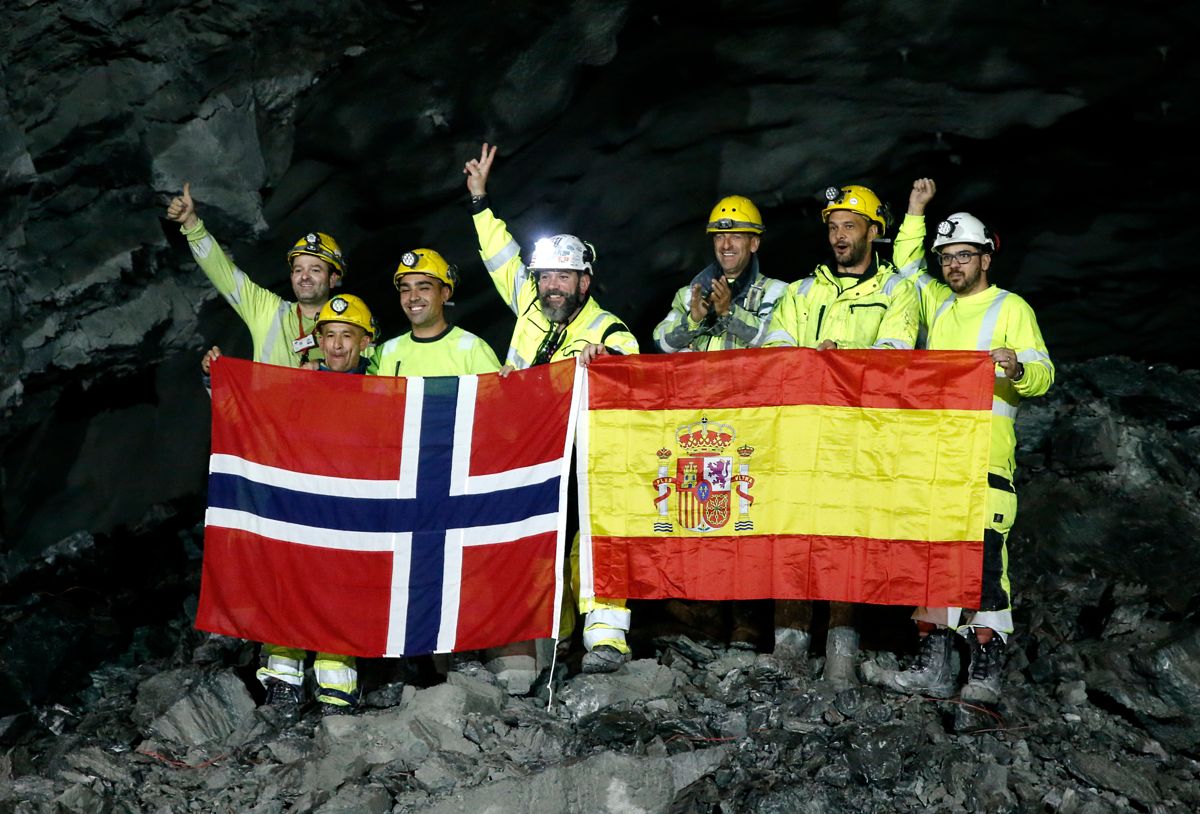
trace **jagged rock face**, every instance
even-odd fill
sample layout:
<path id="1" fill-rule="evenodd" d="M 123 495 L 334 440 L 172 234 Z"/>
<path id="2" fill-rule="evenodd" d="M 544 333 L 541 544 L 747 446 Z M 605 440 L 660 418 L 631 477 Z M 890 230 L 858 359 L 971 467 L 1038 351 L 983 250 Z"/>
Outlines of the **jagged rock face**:
<path id="1" fill-rule="evenodd" d="M 761 256 L 767 273 L 791 281 L 824 256 L 818 195 L 829 183 L 867 182 L 901 212 L 913 177 L 932 176 L 942 186 L 931 216 L 966 208 L 984 217 L 1005 239 L 995 276 L 1033 302 L 1057 359 L 1084 358 L 1110 352 L 1192 365 L 1186 351 L 1197 342 L 1196 293 L 1170 273 L 1190 251 L 1196 193 L 1178 180 L 1194 110 L 1197 63 L 1184 58 L 1198 12 L 1185 4 L 1135 15 L 1055 2 L 992 9 L 900 2 L 799 8 L 789 3 L 641 4 L 577 0 L 564 5 L 355 1 L 329 3 L 24 3 L 9 11 L 0 70 L 0 188 L 4 192 L 0 313 L 9 329 L 0 351 L 4 494 L 0 545 L 15 563 L 78 530 L 105 531 L 141 521 L 151 511 L 193 510 L 202 490 L 208 407 L 194 370 L 202 347 L 216 341 L 236 355 L 249 352 L 245 329 L 213 293 L 161 216 L 167 196 L 190 180 L 202 216 L 252 276 L 286 294 L 281 257 L 295 236 L 316 227 L 334 233 L 351 254 L 347 288 L 368 298 L 389 334 L 404 329 L 389 277 L 403 249 L 432 244 L 464 268 L 455 319 L 503 350 L 511 324 L 478 264 L 459 168 L 485 138 L 502 147 L 490 191 L 520 239 L 556 231 L 577 231 L 597 244 L 600 301 L 628 321 L 645 345 L 673 290 L 711 257 L 701 226 L 714 199 L 731 191 L 749 194 L 763 207 L 768 229 Z"/>

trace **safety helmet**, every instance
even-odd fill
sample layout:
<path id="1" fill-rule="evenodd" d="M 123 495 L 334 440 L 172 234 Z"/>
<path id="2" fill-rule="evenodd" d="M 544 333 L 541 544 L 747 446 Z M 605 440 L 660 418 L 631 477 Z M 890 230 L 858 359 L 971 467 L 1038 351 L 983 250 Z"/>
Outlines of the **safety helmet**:
<path id="1" fill-rule="evenodd" d="M 956 243 L 968 243 L 986 247 L 993 252 L 999 249 L 999 237 L 991 232 L 979 219 L 965 212 L 960 212 L 951 215 L 938 224 L 933 245 L 934 251 L 944 245 Z"/>
<path id="2" fill-rule="evenodd" d="M 316 332 L 320 330 L 323 324 L 331 322 L 340 322 L 355 325 L 363 329 L 374 340 L 378 334 L 378 327 L 369 309 L 363 300 L 355 295 L 347 294 L 338 294 L 329 299 L 319 313 L 315 327 Z"/>
<path id="3" fill-rule="evenodd" d="M 425 274 L 435 278 L 448 286 L 452 295 L 459 279 L 457 267 L 449 263 L 437 252 L 431 249 L 419 248 L 404 253 L 393 276 L 394 286 L 399 289 L 400 281 L 403 276 L 410 274 Z"/>
<path id="4" fill-rule="evenodd" d="M 297 240 L 287 255 L 287 261 L 290 268 L 296 256 L 303 254 L 314 256 L 329 263 L 340 275 L 345 276 L 347 264 L 339 245 L 330 235 L 320 232 L 309 232 Z"/>
<path id="5" fill-rule="evenodd" d="M 765 231 L 761 215 L 757 207 L 749 198 L 738 195 L 723 197 L 712 209 L 706 228 L 708 234 L 728 232 L 750 233 L 760 235 Z"/>
<path id="6" fill-rule="evenodd" d="M 843 187 L 828 187 L 824 192 L 827 203 L 822 212 L 822 221 L 827 223 L 832 211 L 845 210 L 855 212 L 880 226 L 880 238 L 886 233 L 891 219 L 890 210 L 871 189 L 858 185 L 848 185 Z"/>
<path id="7" fill-rule="evenodd" d="M 569 270 L 592 273 L 596 252 L 593 245 L 571 234 L 560 234 L 547 238 L 539 239 L 535 244 L 528 268 L 533 271 L 544 270 Z"/>

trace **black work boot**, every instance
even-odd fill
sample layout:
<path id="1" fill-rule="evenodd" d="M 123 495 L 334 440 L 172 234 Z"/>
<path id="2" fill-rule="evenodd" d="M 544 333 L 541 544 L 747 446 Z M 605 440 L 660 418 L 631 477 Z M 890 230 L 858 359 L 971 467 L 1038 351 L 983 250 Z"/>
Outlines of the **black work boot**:
<path id="1" fill-rule="evenodd" d="M 968 637 L 970 648 L 970 663 L 967 682 L 961 694 L 961 700 L 986 705 L 995 705 L 999 703 L 1001 692 L 1002 659 L 1005 642 L 998 634 L 994 633 L 990 641 L 985 644 L 979 642 L 974 628 Z"/>
<path id="2" fill-rule="evenodd" d="M 873 662 L 865 662 L 861 667 L 864 679 L 871 684 L 897 692 L 909 694 L 922 694 L 938 698 L 949 698 L 954 694 L 955 684 L 951 661 L 953 643 L 951 631 L 945 628 L 937 628 L 921 639 L 920 646 L 916 660 L 904 671 L 884 669 Z"/>
<path id="3" fill-rule="evenodd" d="M 276 678 L 268 678 L 264 684 L 266 691 L 264 705 L 278 710 L 284 714 L 291 715 L 297 712 L 303 700 L 301 688 Z"/>

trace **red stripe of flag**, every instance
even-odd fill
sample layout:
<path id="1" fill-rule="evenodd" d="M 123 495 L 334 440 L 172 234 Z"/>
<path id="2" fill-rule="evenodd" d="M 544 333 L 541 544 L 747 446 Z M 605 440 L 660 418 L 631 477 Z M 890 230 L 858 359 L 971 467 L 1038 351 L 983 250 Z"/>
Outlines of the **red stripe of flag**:
<path id="1" fill-rule="evenodd" d="M 943 607 L 970 607 L 977 604 L 981 589 L 982 542 L 931 542 L 797 534 L 763 535 L 752 537 L 713 536 L 677 538 L 633 538 L 593 537 L 593 556 L 606 567 L 596 571 L 595 595 L 645 599 L 680 597 L 711 600 L 744 599 L 826 599 L 845 602 Z"/>
<path id="2" fill-rule="evenodd" d="M 805 348 L 771 348 L 637 357 L 637 364 L 598 365 L 590 370 L 589 408 L 595 410 L 706 410 L 785 405 L 812 405 L 890 409 L 922 409 L 991 410 L 993 385 L 992 362 L 986 354 L 972 351 L 914 351 L 876 350 L 821 352 Z M 979 375 L 980 366 L 988 367 L 988 376 Z"/>

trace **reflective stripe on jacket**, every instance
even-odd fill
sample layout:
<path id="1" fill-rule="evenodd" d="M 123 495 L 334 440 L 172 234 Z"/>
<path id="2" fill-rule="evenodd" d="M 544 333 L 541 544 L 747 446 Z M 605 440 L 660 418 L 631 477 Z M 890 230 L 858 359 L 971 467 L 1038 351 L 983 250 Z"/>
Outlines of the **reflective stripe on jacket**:
<path id="1" fill-rule="evenodd" d="M 241 270 L 232 263 L 214 237 L 208 232 L 201 220 L 191 230 L 181 228 L 194 258 L 221 296 L 231 305 L 251 332 L 254 361 L 298 368 L 302 362 L 302 353 L 293 350 L 293 341 L 311 335 L 317 319 L 300 315 L 297 303 L 288 301 L 255 283 Z M 324 358 L 319 346 L 314 345 L 308 349 L 307 361 L 318 361 Z"/>
<path id="2" fill-rule="evenodd" d="M 965 297 L 957 297 L 945 283 L 928 274 L 924 252 L 925 224 L 923 217 L 907 215 L 895 242 L 895 256 L 901 264 L 901 274 L 916 281 L 921 303 L 922 347 L 932 350 L 971 350 L 988 351 L 999 348 L 1011 348 L 1024 367 L 1022 378 L 1015 382 L 1007 378 L 997 364 L 992 411 L 992 440 L 989 470 L 1012 481 L 1015 470 L 1015 422 L 1022 399 L 1044 395 L 1053 383 L 1055 372 L 1032 307 L 1018 295 L 993 285 L 981 292 Z"/>
<path id="3" fill-rule="evenodd" d="M 679 289 L 673 300 L 670 313 L 658 324 L 653 333 L 654 341 L 663 352 L 718 350 L 759 347 L 765 342 L 773 311 L 777 303 L 787 292 L 787 283 L 766 277 L 759 270 L 757 255 L 752 255 L 750 264 L 738 281 L 740 290 L 731 302 L 730 313 L 725 317 L 698 323 L 692 321 L 690 311 L 691 285 L 706 276 L 710 277 L 719 269 L 716 263 L 710 264 L 687 285 Z"/>
<path id="4" fill-rule="evenodd" d="M 913 349 L 916 343 L 919 321 L 918 303 L 912 283 L 901 278 L 892 264 L 885 260 L 877 260 L 876 273 L 862 278 L 835 275 L 826 265 L 819 265 L 812 275 L 790 284 L 787 294 L 776 305 L 766 342 L 767 346 L 815 347 L 825 340 L 832 340 L 842 349 L 888 348 L 897 349 Z"/>
<path id="5" fill-rule="evenodd" d="M 506 359 L 516 370 L 530 367 L 540 348 L 555 326 L 543 314 L 538 301 L 536 280 L 521 261 L 519 245 L 507 230 L 506 224 L 488 208 L 473 215 L 480 246 L 480 254 L 498 292 L 517 318 Z M 566 327 L 560 343 L 549 361 L 556 361 L 575 357 L 589 344 L 602 344 L 612 352 L 628 355 L 639 352 L 637 340 L 619 318 L 599 306 L 594 298 L 589 296 L 580 311 Z"/>

